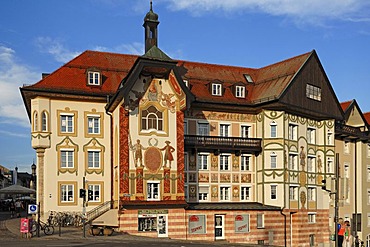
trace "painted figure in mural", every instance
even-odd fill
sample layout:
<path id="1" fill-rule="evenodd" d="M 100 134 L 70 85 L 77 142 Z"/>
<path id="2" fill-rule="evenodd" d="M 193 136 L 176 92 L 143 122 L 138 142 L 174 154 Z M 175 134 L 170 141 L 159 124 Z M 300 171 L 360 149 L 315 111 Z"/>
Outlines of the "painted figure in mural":
<path id="1" fill-rule="evenodd" d="M 159 150 L 164 151 L 165 151 L 164 158 L 164 164 L 166 167 L 168 162 L 169 166 L 167 167 L 171 168 L 171 164 L 174 159 L 172 153 L 173 152 L 175 151 L 175 147 L 174 149 L 170 144 L 171 143 L 170 141 L 166 141 L 166 146 Z"/>
<path id="2" fill-rule="evenodd" d="M 305 148 L 302 146 L 301 145 L 300 159 L 300 163 L 302 167 L 302 171 L 304 171 L 305 167 L 305 163 L 306 155 L 303 149 Z"/>
<path id="3" fill-rule="evenodd" d="M 155 82 L 154 82 L 150 85 L 148 93 L 148 100 L 151 101 L 158 101 L 158 92 Z"/>
<path id="4" fill-rule="evenodd" d="M 142 150 L 147 150 L 141 144 L 139 139 L 138 138 L 135 145 L 132 145 L 130 142 L 130 148 L 133 152 L 134 153 L 135 167 L 138 167 L 138 163 L 140 163 L 140 166 L 143 166 L 142 161 L 143 156 L 142 154 Z"/>
<path id="5" fill-rule="evenodd" d="M 317 165 L 318 169 L 318 173 L 321 173 L 322 171 L 322 161 L 320 157 L 320 155 L 318 155 Z"/>

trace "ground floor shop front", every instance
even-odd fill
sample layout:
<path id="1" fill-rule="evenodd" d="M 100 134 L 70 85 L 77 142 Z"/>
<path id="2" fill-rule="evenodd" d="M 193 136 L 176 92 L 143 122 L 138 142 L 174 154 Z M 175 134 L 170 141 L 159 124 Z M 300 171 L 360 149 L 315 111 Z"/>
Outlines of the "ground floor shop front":
<path id="1" fill-rule="evenodd" d="M 216 241 L 225 241 L 233 243 L 241 243 L 286 246 L 329 246 L 329 229 L 324 228 L 329 218 L 324 219 L 326 213 L 318 212 L 316 215 L 316 219 L 321 221 L 314 224 L 308 223 L 308 219 L 307 212 L 304 211 L 292 213 L 288 211 L 283 211 L 279 208 L 256 204 L 247 209 L 243 209 L 246 205 L 204 204 L 196 204 L 185 207 L 173 208 L 159 207 L 123 208 L 119 213 L 119 230 L 128 234 L 141 236 L 189 240 Z"/>

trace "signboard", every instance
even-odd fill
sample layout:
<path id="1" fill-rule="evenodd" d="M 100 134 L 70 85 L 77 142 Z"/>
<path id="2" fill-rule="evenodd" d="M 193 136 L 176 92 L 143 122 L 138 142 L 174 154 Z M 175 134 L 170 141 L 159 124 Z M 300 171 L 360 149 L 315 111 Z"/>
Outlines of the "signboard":
<path id="1" fill-rule="evenodd" d="M 189 218 L 189 233 L 192 234 L 205 234 L 206 232 L 206 220 L 205 215 L 190 215 Z"/>
<path id="2" fill-rule="evenodd" d="M 235 232 L 238 233 L 245 233 L 249 232 L 249 216 L 248 214 L 244 214 L 242 215 L 236 215 L 235 218 Z"/>
<path id="3" fill-rule="evenodd" d="M 23 233 L 28 233 L 30 232 L 31 220 L 32 219 L 25 218 L 21 218 L 20 232 Z"/>
<path id="4" fill-rule="evenodd" d="M 29 204 L 28 207 L 28 214 L 37 214 L 38 212 L 38 206 L 35 204 Z"/>
<path id="5" fill-rule="evenodd" d="M 164 209 L 154 209 L 150 210 L 138 210 L 138 214 L 140 215 L 149 214 L 168 214 L 168 210 Z"/>

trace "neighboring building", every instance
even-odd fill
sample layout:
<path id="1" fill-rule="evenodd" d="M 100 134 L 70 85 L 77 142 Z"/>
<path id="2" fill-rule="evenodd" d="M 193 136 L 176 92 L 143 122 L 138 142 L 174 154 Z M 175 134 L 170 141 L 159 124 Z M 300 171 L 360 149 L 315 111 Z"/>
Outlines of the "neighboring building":
<path id="1" fill-rule="evenodd" d="M 334 175 L 336 124 L 344 120 L 343 112 L 315 51 L 307 53 L 258 69 L 173 60 L 158 48 L 158 16 L 151 9 L 144 18 L 145 40 L 145 54 L 141 56 L 86 51 L 37 83 L 20 88 L 32 127 L 32 145 L 37 153 L 37 200 L 44 218 L 51 211 L 81 211 L 83 207 L 78 190 L 84 187 L 91 191 L 87 211 L 93 210 L 96 206 L 111 202 L 117 211 L 115 216 L 121 231 L 136 235 L 197 240 L 226 240 L 232 242 L 293 246 L 329 246 L 330 231 L 329 194 L 321 189 L 321 180 Z"/>
<path id="2" fill-rule="evenodd" d="M 367 242 L 366 246 L 370 245 L 370 193 L 370 161 L 369 130 L 369 123 L 366 116 L 370 116 L 370 114 L 363 114 L 355 99 L 341 104 L 345 116 L 344 123 L 336 123 L 336 151 L 339 155 L 339 217 L 351 221 L 351 229 L 354 236 L 357 235 L 363 240 Z M 333 219 L 334 215 L 334 208 L 331 209 L 330 218 Z M 334 207 L 334 201 L 332 201 L 331 206 Z"/>

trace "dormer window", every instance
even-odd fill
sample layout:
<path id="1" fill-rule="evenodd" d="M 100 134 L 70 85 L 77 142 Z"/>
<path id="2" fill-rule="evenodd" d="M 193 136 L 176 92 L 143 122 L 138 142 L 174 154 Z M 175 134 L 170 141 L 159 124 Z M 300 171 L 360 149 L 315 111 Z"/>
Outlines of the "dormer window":
<path id="1" fill-rule="evenodd" d="M 188 86 L 189 88 L 189 81 L 184 79 L 183 81 L 187 88 Z"/>
<path id="2" fill-rule="evenodd" d="M 101 85 L 100 80 L 100 72 L 93 71 L 89 71 L 88 74 L 88 84 L 91 85 Z"/>
<path id="3" fill-rule="evenodd" d="M 245 87 L 243 86 L 236 86 L 235 89 L 235 96 L 238 98 L 245 98 Z"/>
<path id="4" fill-rule="evenodd" d="M 212 83 L 212 95 L 217 96 L 222 96 L 222 84 L 218 83 Z"/>
<path id="5" fill-rule="evenodd" d="M 247 82 L 249 83 L 253 83 L 253 81 L 252 77 L 248 74 L 244 74 L 244 76 Z"/>

